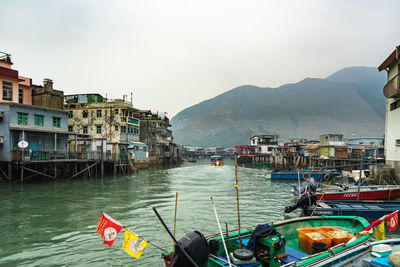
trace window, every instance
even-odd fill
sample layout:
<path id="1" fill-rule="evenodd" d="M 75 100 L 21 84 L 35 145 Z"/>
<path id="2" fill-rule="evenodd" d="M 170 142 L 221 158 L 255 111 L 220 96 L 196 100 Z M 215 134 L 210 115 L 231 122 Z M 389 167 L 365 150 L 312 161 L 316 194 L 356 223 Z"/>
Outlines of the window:
<path id="1" fill-rule="evenodd" d="M 3 81 L 2 83 L 3 91 L 3 100 L 7 100 L 11 101 L 12 99 L 12 82 Z"/>
<path id="2" fill-rule="evenodd" d="M 394 110 L 398 108 L 400 108 L 400 99 L 390 104 L 390 111 Z"/>
<path id="3" fill-rule="evenodd" d="M 400 139 L 397 139 L 395 142 L 396 147 L 397 146 L 400 146 Z"/>
<path id="4" fill-rule="evenodd" d="M 27 113 L 19 113 L 18 111 L 17 116 L 17 123 L 20 125 L 27 125 L 27 121 L 28 115 Z"/>
<path id="5" fill-rule="evenodd" d="M 61 118 L 59 117 L 53 117 L 53 127 L 55 127 L 60 128 L 61 126 Z"/>
<path id="6" fill-rule="evenodd" d="M 88 132 L 88 127 L 87 126 L 83 126 L 83 134 L 87 134 Z"/>
<path id="7" fill-rule="evenodd" d="M 43 125 L 44 120 L 44 116 L 42 115 L 36 115 L 35 113 L 34 118 L 34 125 L 39 126 L 43 126 L 44 124 Z"/>
<path id="8" fill-rule="evenodd" d="M 21 103 L 22 105 L 23 101 L 23 89 L 19 89 L 18 100 L 19 98 L 19 103 Z"/>
<path id="9" fill-rule="evenodd" d="M 125 117 L 121 117 L 121 121 L 124 122 L 128 121 L 127 120 L 127 118 Z"/>
<path id="10" fill-rule="evenodd" d="M 97 110 L 97 117 L 102 117 L 102 110 Z"/>
<path id="11" fill-rule="evenodd" d="M 68 131 L 71 132 L 73 132 L 73 126 L 68 125 L 70 126 L 68 126 Z"/>
<path id="12" fill-rule="evenodd" d="M 101 134 L 102 130 L 102 126 L 101 125 L 97 125 L 96 128 L 96 132 L 97 134 Z"/>
<path id="13" fill-rule="evenodd" d="M 117 124 L 115 127 L 115 131 L 118 131 L 119 130 L 119 126 Z"/>
<path id="14" fill-rule="evenodd" d="M 134 132 L 135 134 L 139 134 L 139 128 L 135 126 L 134 127 Z"/>
<path id="15" fill-rule="evenodd" d="M 126 133 L 126 126 L 121 126 L 121 133 Z"/>
<path id="16" fill-rule="evenodd" d="M 88 110 L 83 110 L 82 113 L 83 118 L 87 118 L 88 116 Z"/>
<path id="17" fill-rule="evenodd" d="M 119 109 L 115 109 L 115 114 L 119 114 Z"/>
<path id="18" fill-rule="evenodd" d="M 68 118 L 73 118 L 73 111 L 69 111 L 68 116 Z"/>

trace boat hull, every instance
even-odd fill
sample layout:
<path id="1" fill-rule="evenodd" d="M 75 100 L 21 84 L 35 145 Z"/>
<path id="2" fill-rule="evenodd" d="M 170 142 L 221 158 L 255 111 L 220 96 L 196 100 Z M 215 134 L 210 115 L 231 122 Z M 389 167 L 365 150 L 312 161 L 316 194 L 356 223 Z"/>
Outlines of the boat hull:
<path id="1" fill-rule="evenodd" d="M 318 199 L 329 200 L 391 200 L 396 199 L 400 197 L 400 187 L 388 187 L 386 188 L 378 187 L 377 186 L 375 190 L 374 187 L 360 187 L 360 193 L 358 198 L 358 190 L 355 188 L 351 189 L 341 192 L 330 192 L 328 191 L 324 194 L 320 192 L 316 194 Z"/>
<path id="2" fill-rule="evenodd" d="M 284 171 L 280 172 L 267 172 L 265 176 L 269 179 L 273 179 L 292 180 L 305 179 L 309 178 L 313 178 L 316 180 L 328 180 L 335 177 L 339 175 L 339 173 L 337 172 L 312 172 L 314 171 L 308 172 L 299 172 Z"/>

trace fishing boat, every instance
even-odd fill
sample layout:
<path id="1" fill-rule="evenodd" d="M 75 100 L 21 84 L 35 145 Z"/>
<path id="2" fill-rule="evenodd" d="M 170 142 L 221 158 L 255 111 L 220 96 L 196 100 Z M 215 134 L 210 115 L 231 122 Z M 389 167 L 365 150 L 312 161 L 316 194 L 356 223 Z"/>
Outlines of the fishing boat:
<path id="1" fill-rule="evenodd" d="M 318 267 L 339 266 L 352 266 L 357 267 L 372 266 L 391 267 L 388 260 L 389 255 L 394 252 L 400 252 L 400 239 L 387 239 L 389 240 L 384 240 L 372 242 L 368 242 L 362 245 L 353 248 L 345 252 L 338 255 L 333 255 L 323 262 L 314 266 Z"/>
<path id="2" fill-rule="evenodd" d="M 344 188 L 339 187 L 335 188 L 328 188 L 325 193 L 321 189 L 316 192 L 317 199 L 329 200 L 392 200 L 396 199 L 400 197 L 400 185 L 375 185 L 373 186 L 352 186 Z"/>
<path id="3" fill-rule="evenodd" d="M 213 155 L 210 157 L 211 161 L 211 165 L 214 166 L 223 166 L 223 157 L 219 155 Z"/>
<path id="4" fill-rule="evenodd" d="M 345 243 L 336 244 L 331 237 L 328 247 L 328 238 L 313 238 L 321 242 L 311 242 L 299 233 L 306 231 L 310 234 L 314 231 L 320 233 L 318 229 L 322 227 L 333 229 L 339 229 L 351 235 L 359 232 L 370 224 L 364 218 L 352 216 L 319 216 L 291 219 L 275 223 L 258 225 L 257 227 L 233 233 L 227 230 L 223 232 L 205 237 L 197 231 L 190 233 L 182 238 L 177 242 L 178 250 L 162 254 L 166 267 L 197 266 L 190 263 L 194 261 L 199 266 L 216 267 L 229 266 L 258 267 L 267 266 L 271 267 L 286 266 L 309 266 L 323 261 L 332 255 L 347 251 L 368 241 L 371 234 L 361 235 L 356 237 L 349 236 L 345 239 L 341 239 Z M 326 246 L 322 249 L 317 249 L 321 244 Z M 190 262 L 187 258 L 187 254 L 191 257 Z M 259 230 L 266 229 L 266 231 Z"/>
<path id="5" fill-rule="evenodd" d="M 328 215 L 345 216 L 358 216 L 366 218 L 367 220 L 378 219 L 385 215 L 396 211 L 400 209 L 400 201 L 387 201 L 351 200 L 343 200 L 339 201 L 331 200 L 327 200 L 318 203 L 317 207 L 313 206 L 308 206 L 306 210 L 306 215 L 312 214 L 318 216 Z"/>
<path id="6" fill-rule="evenodd" d="M 299 178 L 305 180 L 310 178 L 314 178 L 316 180 L 325 180 L 325 181 L 335 177 L 339 175 L 339 172 L 331 170 L 324 171 L 322 170 L 313 170 L 309 171 L 304 169 L 297 171 L 270 171 L 266 172 L 266 178 L 269 179 L 280 179 L 282 180 L 287 179 L 294 180 L 298 180 Z"/>

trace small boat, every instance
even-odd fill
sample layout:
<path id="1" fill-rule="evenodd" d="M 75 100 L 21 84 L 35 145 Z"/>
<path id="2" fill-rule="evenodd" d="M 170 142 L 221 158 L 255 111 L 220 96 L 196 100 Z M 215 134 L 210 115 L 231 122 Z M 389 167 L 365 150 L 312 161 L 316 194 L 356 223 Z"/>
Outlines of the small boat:
<path id="1" fill-rule="evenodd" d="M 211 165 L 214 166 L 223 166 L 223 157 L 219 155 L 213 155 L 210 157 L 211 161 Z"/>
<path id="2" fill-rule="evenodd" d="M 227 230 L 223 234 L 228 254 L 228 258 L 220 234 L 215 234 L 205 237 L 199 232 L 195 231 L 181 238 L 178 243 L 182 250 L 186 251 L 198 266 L 217 267 L 229 266 L 229 260 L 232 266 L 260 267 L 265 266 L 273 267 L 284 266 L 310 266 L 323 261 L 336 254 L 347 251 L 368 241 L 371 234 L 361 235 L 356 238 L 351 236 L 359 232 L 370 224 L 364 218 L 352 216 L 327 216 L 317 217 L 313 216 L 291 219 L 271 224 L 261 224 L 254 228 L 232 233 Z M 167 267 L 176 267 L 193 266 L 180 250 L 161 254 Z M 324 235 L 326 239 L 315 237 L 311 240 L 318 240 L 318 242 L 311 242 L 300 233 L 320 233 L 320 228 L 334 229 L 347 233 L 346 239 L 335 239 Z M 316 249 L 320 244 L 325 245 L 323 249 Z M 312 247 L 312 251 L 308 250 Z"/>
<path id="3" fill-rule="evenodd" d="M 310 171 L 303 169 L 304 170 L 294 171 L 270 171 L 266 172 L 266 178 L 269 179 L 285 179 L 298 180 L 299 178 L 305 180 L 310 178 L 314 178 L 316 180 L 324 180 L 326 181 L 339 175 L 339 172 L 333 171 L 312 170 Z"/>
<path id="4" fill-rule="evenodd" d="M 306 210 L 306 214 L 307 216 L 311 214 L 318 216 L 332 215 L 337 216 L 358 216 L 366 218 L 367 220 L 378 219 L 385 215 L 393 212 L 400 209 L 400 201 L 388 201 L 352 200 L 343 200 L 339 201 L 331 200 L 327 200 L 319 203 L 315 210 L 315 206 L 308 206 Z"/>
<path id="5" fill-rule="evenodd" d="M 318 267 L 339 266 L 352 266 L 356 267 L 373 266 L 385 266 L 390 267 L 387 254 L 391 254 L 393 252 L 400 252 L 400 239 L 387 239 L 389 240 L 384 240 L 372 242 L 368 242 L 360 246 L 358 246 L 338 255 L 333 255 L 326 260 L 314 266 Z"/>
<path id="6" fill-rule="evenodd" d="M 373 186 L 351 186 L 347 188 L 336 188 L 328 189 L 324 194 L 322 190 L 316 192 L 317 199 L 320 199 L 322 197 L 323 200 L 380 200 L 391 200 L 396 199 L 400 197 L 400 185 L 375 185 Z M 358 194 L 358 189 L 360 191 Z"/>

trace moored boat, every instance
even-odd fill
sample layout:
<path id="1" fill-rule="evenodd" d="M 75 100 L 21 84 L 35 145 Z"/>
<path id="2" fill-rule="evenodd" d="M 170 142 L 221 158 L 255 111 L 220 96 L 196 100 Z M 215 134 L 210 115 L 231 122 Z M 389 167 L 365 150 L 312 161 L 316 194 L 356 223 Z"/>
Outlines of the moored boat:
<path id="1" fill-rule="evenodd" d="M 223 157 L 219 155 L 213 155 L 210 157 L 211 161 L 211 165 L 214 166 L 223 166 Z"/>
<path id="2" fill-rule="evenodd" d="M 325 261 L 314 266 L 318 267 L 339 266 L 352 266 L 356 267 L 371 266 L 385 266 L 390 267 L 389 261 L 388 259 L 390 254 L 394 252 L 400 252 L 400 239 L 387 239 L 389 240 L 384 240 L 372 242 L 368 242 L 360 246 L 355 247 L 345 252 L 338 255 L 333 255 Z M 376 251 L 382 251 L 382 248 L 384 248 L 384 253 Z"/>
<path id="3" fill-rule="evenodd" d="M 299 178 L 304 180 L 306 179 L 313 178 L 316 180 L 325 180 L 325 181 L 335 177 L 339 175 L 339 172 L 333 171 L 325 171 L 319 170 L 315 171 L 311 170 L 312 171 L 304 170 L 300 170 L 298 171 L 270 171 L 266 172 L 266 178 L 269 179 L 280 179 L 284 180 L 287 179 L 294 180 L 298 180 Z"/>
<path id="4" fill-rule="evenodd" d="M 385 215 L 396 211 L 400 209 L 400 201 L 386 201 L 350 200 L 342 200 L 338 201 L 332 200 L 327 200 L 319 202 L 317 207 L 313 206 L 308 206 L 306 210 L 307 215 L 312 214 L 316 216 L 330 215 L 341 216 L 360 216 L 370 220 L 374 219 L 378 219 Z"/>
<path id="5" fill-rule="evenodd" d="M 316 192 L 317 199 L 329 200 L 392 200 L 396 199 L 400 197 L 400 185 L 375 185 L 373 186 L 351 186 L 347 189 L 340 188 L 336 188 L 328 189 L 325 193 L 321 190 Z"/>
<path id="6" fill-rule="evenodd" d="M 222 237 L 217 234 L 211 236 L 205 240 L 200 235 L 191 233 L 179 240 L 178 243 L 192 258 L 199 266 L 215 267 L 228 266 L 231 261 L 233 266 L 259 267 L 266 266 L 272 267 L 285 266 L 309 266 L 325 260 L 332 255 L 341 253 L 368 241 L 370 234 L 358 236 L 357 238 L 345 239 L 344 243 L 335 244 L 332 237 L 324 239 L 317 237 L 313 238 L 316 242 L 309 243 L 304 237 L 300 235 L 301 230 L 313 233 L 314 228 L 317 235 L 320 233 L 319 228 L 323 227 L 333 229 L 338 229 L 352 235 L 359 232 L 370 224 L 364 218 L 352 216 L 324 216 L 320 217 L 306 217 L 287 220 L 269 225 L 260 225 L 254 228 L 230 234 L 224 233 L 224 238 L 228 254 L 225 251 Z M 192 266 L 187 264 L 188 262 L 178 249 L 175 253 L 171 252 L 162 254 L 167 267 L 175 267 Z M 326 246 L 322 249 L 316 249 L 322 244 Z M 327 239 L 331 240 L 328 245 Z M 262 232 L 260 229 L 266 229 Z M 312 251 L 308 250 L 312 247 Z"/>

